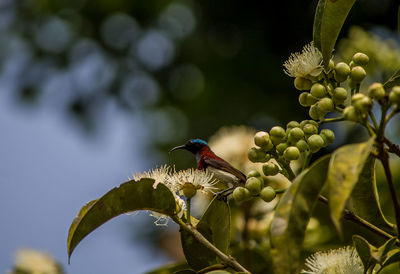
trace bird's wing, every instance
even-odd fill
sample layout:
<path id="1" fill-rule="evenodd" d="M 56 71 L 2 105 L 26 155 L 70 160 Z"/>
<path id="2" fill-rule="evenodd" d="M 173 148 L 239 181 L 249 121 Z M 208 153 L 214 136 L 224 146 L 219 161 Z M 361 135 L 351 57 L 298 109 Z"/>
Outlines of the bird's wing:
<path id="1" fill-rule="evenodd" d="M 227 172 L 232 174 L 241 180 L 243 183 L 246 182 L 246 177 L 242 172 L 235 168 L 227 162 L 221 158 L 220 157 L 212 158 L 208 157 L 204 157 L 204 162 L 206 166 L 210 166 Z"/>

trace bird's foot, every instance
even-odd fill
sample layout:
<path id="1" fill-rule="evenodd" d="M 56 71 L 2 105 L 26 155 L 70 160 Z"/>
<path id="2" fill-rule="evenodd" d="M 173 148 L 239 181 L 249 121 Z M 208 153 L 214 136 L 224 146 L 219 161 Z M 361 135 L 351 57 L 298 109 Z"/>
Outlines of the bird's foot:
<path id="1" fill-rule="evenodd" d="M 227 202 L 227 199 L 229 195 L 233 193 L 234 188 L 232 187 L 233 188 L 228 188 L 223 190 L 219 192 L 214 194 L 214 197 L 217 197 L 215 198 L 221 201 Z"/>

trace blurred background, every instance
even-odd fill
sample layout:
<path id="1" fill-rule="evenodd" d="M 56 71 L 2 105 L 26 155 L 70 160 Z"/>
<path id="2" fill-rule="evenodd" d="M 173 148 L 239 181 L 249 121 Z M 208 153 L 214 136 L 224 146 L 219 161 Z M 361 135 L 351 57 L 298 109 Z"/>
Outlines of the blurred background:
<path id="1" fill-rule="evenodd" d="M 292 52 L 299 51 L 312 40 L 313 17 L 317 1 L 289 1 L 284 5 L 272 7 L 268 2 L 245 1 L 99 0 L 28 0 L 22 1 L 0 0 L 0 272 L 12 269 L 17 250 L 26 247 L 50 253 L 62 266 L 66 273 L 142 273 L 179 257 L 179 248 L 167 248 L 178 246 L 180 239 L 171 237 L 172 243 L 165 243 L 165 236 L 176 228 L 171 224 L 168 228 L 154 226 L 153 220 L 145 214 L 121 216 L 103 226 L 83 241 L 72 255 L 71 265 L 67 265 L 66 241 L 69 225 L 83 204 L 101 195 L 126 180 L 129 175 L 166 163 L 176 164 L 178 168 L 194 166 L 193 156 L 183 153 L 168 155 L 167 150 L 192 138 L 208 139 L 223 126 L 242 125 L 256 129 L 268 129 L 275 125 L 284 125 L 291 120 L 301 121 L 308 118 L 307 110 L 298 104 L 298 92 L 294 89 L 292 79 L 283 73 L 282 64 Z M 349 61 L 355 52 L 362 51 L 378 61 L 370 66 L 370 82 L 385 79 L 400 67 L 400 44 L 396 27 L 398 0 L 365 0 L 356 2 L 342 30 L 335 58 Z M 335 143 L 320 153 L 326 153 L 341 144 L 359 139 L 362 132 L 348 125 L 339 131 Z M 389 137 L 400 137 L 399 120 L 393 120 Z"/>

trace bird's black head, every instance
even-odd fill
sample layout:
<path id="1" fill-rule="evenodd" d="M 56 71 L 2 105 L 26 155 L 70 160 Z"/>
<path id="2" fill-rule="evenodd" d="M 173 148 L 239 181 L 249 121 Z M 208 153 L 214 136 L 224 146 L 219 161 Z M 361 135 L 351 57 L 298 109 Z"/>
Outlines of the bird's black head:
<path id="1" fill-rule="evenodd" d="M 203 140 L 199 139 L 191 139 L 183 145 L 175 147 L 169 151 L 171 152 L 178 149 L 184 149 L 189 151 L 193 153 L 194 154 L 198 153 L 204 146 L 207 146 L 208 148 L 208 144 Z"/>

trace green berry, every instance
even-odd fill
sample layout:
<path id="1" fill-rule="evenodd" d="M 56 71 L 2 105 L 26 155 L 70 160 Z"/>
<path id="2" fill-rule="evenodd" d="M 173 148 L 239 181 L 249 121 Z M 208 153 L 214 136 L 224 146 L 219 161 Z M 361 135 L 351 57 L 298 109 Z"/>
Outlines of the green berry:
<path id="1" fill-rule="evenodd" d="M 260 198 L 264 200 L 266 202 L 270 202 L 276 197 L 276 193 L 275 191 L 271 186 L 267 186 L 262 189 L 260 193 Z"/>
<path id="2" fill-rule="evenodd" d="M 308 104 L 308 100 L 307 99 L 309 94 L 308 92 L 304 92 L 300 94 L 299 97 L 299 101 L 300 105 L 306 107 L 311 106 Z"/>
<path id="3" fill-rule="evenodd" d="M 281 137 L 271 136 L 271 140 L 273 144 L 274 145 L 276 146 L 280 144 L 281 143 L 285 142 L 286 141 L 284 137 Z"/>
<path id="4" fill-rule="evenodd" d="M 326 113 L 330 112 L 334 110 L 334 106 L 333 101 L 329 98 L 323 98 L 317 103 L 318 107 L 318 108 L 321 112 Z"/>
<path id="5" fill-rule="evenodd" d="M 335 103 L 340 104 L 342 104 L 347 98 L 347 90 L 345 88 L 341 87 L 338 87 L 333 90 L 333 95 L 332 99 L 333 99 Z"/>
<path id="6" fill-rule="evenodd" d="M 301 129 L 305 130 L 304 129 L 304 126 L 308 124 L 311 124 L 318 128 L 319 125 L 316 121 L 312 120 L 303 120 L 300 124 Z"/>
<path id="7" fill-rule="evenodd" d="M 310 136 L 314 134 L 317 134 L 318 133 L 318 129 L 315 125 L 311 124 L 306 124 L 303 128 L 304 133 L 308 136 Z"/>
<path id="8" fill-rule="evenodd" d="M 318 83 L 314 83 L 316 84 L 313 84 L 310 91 L 311 95 L 317 98 L 324 98 L 322 97 L 326 96 L 326 89 L 324 85 Z"/>
<path id="9" fill-rule="evenodd" d="M 263 170 L 264 175 L 269 176 L 273 176 L 279 173 L 279 168 L 276 164 L 269 162 L 265 164 L 264 164 L 262 168 Z"/>
<path id="10" fill-rule="evenodd" d="M 281 154 L 283 153 L 288 146 L 288 144 L 284 143 L 280 143 L 280 144 L 276 146 L 276 150 Z"/>
<path id="11" fill-rule="evenodd" d="M 296 121 L 292 121 L 288 123 L 286 127 L 288 129 L 297 128 L 295 127 L 300 127 L 300 124 Z"/>
<path id="12" fill-rule="evenodd" d="M 263 186 L 264 182 L 259 179 L 260 178 L 255 177 L 251 177 L 246 180 L 246 182 L 245 187 L 249 190 L 252 195 L 256 195 L 260 193 L 261 189 Z"/>
<path id="13" fill-rule="evenodd" d="M 235 200 L 235 201 L 239 202 L 243 201 L 248 200 L 251 198 L 251 194 L 249 190 L 247 188 L 241 187 L 236 187 L 233 192 L 233 197 Z"/>
<path id="14" fill-rule="evenodd" d="M 335 80 L 338 82 L 342 82 L 346 80 L 350 73 L 350 66 L 343 62 L 340 62 L 336 64 L 335 69 Z"/>
<path id="15" fill-rule="evenodd" d="M 291 129 L 288 134 L 288 140 L 293 143 L 294 143 L 303 138 L 304 134 L 303 130 L 301 128 L 297 127 Z"/>
<path id="16" fill-rule="evenodd" d="M 270 134 L 272 136 L 284 138 L 286 136 L 286 132 L 285 131 L 282 127 L 278 126 L 274 126 L 272 129 L 271 127 Z"/>
<path id="17" fill-rule="evenodd" d="M 254 177 L 259 177 L 262 175 L 256 170 L 252 170 L 247 174 L 247 178 Z"/>
<path id="18" fill-rule="evenodd" d="M 322 137 L 316 134 L 315 134 L 311 136 L 307 139 L 307 142 L 310 148 L 311 152 L 315 153 L 316 152 L 321 148 L 323 147 L 325 143 Z"/>
<path id="19" fill-rule="evenodd" d="M 254 141 L 256 145 L 262 148 L 269 148 L 268 150 L 272 148 L 272 145 L 269 134 L 268 133 L 263 131 L 260 131 L 256 133 L 254 137 Z"/>
<path id="20" fill-rule="evenodd" d="M 304 140 L 300 140 L 296 143 L 296 147 L 300 150 L 298 151 L 303 152 L 307 150 L 308 149 L 308 145 L 306 141 Z"/>
<path id="21" fill-rule="evenodd" d="M 350 77 L 355 83 L 359 83 L 365 78 L 366 74 L 366 73 L 363 67 L 359 66 L 356 66 L 351 69 Z"/>
<path id="22" fill-rule="evenodd" d="M 366 96 L 364 94 L 360 93 L 357 93 L 352 96 L 352 101 L 353 103 L 357 101 L 365 98 Z"/>
<path id="23" fill-rule="evenodd" d="M 283 154 L 283 155 L 285 159 L 290 161 L 291 160 L 297 160 L 299 158 L 300 154 L 300 152 L 298 148 L 294 146 L 288 146 L 290 147 L 286 148 Z"/>
<path id="24" fill-rule="evenodd" d="M 328 129 L 323 129 L 322 131 L 321 129 L 320 135 L 323 139 L 325 143 L 325 145 L 327 145 L 333 143 L 333 142 L 335 138 L 335 136 L 332 130 Z"/>
<path id="25" fill-rule="evenodd" d="M 321 119 L 326 113 L 322 112 L 319 108 L 318 103 L 313 105 L 312 105 L 309 110 L 309 115 L 312 119 L 317 120 Z"/>
<path id="26" fill-rule="evenodd" d="M 385 90 L 382 84 L 376 82 L 371 85 L 368 90 L 368 96 L 376 100 L 378 100 L 382 99 L 385 95 Z"/>
<path id="27" fill-rule="evenodd" d="M 363 113 L 367 112 L 370 110 L 371 110 L 373 104 L 372 99 L 364 95 L 362 96 L 356 96 L 355 100 L 354 97 L 355 97 L 353 94 L 352 101 L 352 102 L 356 110 Z M 359 94 L 354 94 L 357 95 Z"/>
<path id="28" fill-rule="evenodd" d="M 349 106 L 345 108 L 343 112 L 344 117 L 346 120 L 353 121 L 355 122 L 359 120 L 359 115 L 358 115 L 354 106 Z"/>
<path id="29" fill-rule="evenodd" d="M 301 90 L 309 90 L 311 88 L 312 82 L 308 79 L 300 77 L 296 77 L 294 81 L 294 85 L 296 89 Z"/>
<path id="30" fill-rule="evenodd" d="M 309 93 L 307 94 L 307 98 L 306 102 L 308 106 L 310 106 L 314 104 L 318 101 L 318 98 L 315 97 Z"/>
<path id="31" fill-rule="evenodd" d="M 366 54 L 362 53 L 356 53 L 353 57 L 352 59 L 355 64 L 360 66 L 364 66 L 368 64 L 369 60 L 369 58 Z"/>
<path id="32" fill-rule="evenodd" d="M 262 149 L 253 147 L 248 150 L 248 157 L 250 161 L 255 163 L 258 162 L 265 162 L 269 160 L 269 155 L 264 151 Z"/>
<path id="33" fill-rule="evenodd" d="M 389 95 L 389 101 L 393 104 L 400 105 L 400 86 L 394 86 L 391 91 Z"/>

